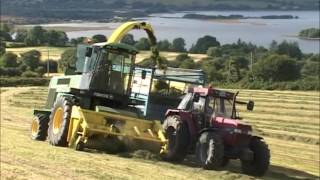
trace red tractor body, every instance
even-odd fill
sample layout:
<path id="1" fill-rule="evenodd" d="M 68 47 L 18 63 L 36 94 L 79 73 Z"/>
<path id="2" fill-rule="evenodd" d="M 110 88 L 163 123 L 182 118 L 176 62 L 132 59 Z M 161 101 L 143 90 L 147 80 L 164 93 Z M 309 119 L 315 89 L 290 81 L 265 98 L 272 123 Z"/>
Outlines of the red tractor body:
<path id="1" fill-rule="evenodd" d="M 260 137 L 252 135 L 252 127 L 241 121 L 236 110 L 236 104 L 246 104 L 248 110 L 252 110 L 254 105 L 253 101 L 245 102 L 241 102 L 236 100 L 238 93 L 234 93 L 211 88 L 190 88 L 185 96 L 182 100 L 177 108 L 168 110 L 166 114 L 166 119 L 163 124 L 169 143 L 169 151 L 173 152 L 169 159 L 178 160 L 182 160 L 188 152 L 195 152 L 198 158 L 200 165 L 207 169 L 217 169 L 227 164 L 229 159 L 240 159 L 242 163 L 242 168 L 245 173 L 259 176 L 265 173 L 269 165 L 270 154 L 267 146 Z"/>

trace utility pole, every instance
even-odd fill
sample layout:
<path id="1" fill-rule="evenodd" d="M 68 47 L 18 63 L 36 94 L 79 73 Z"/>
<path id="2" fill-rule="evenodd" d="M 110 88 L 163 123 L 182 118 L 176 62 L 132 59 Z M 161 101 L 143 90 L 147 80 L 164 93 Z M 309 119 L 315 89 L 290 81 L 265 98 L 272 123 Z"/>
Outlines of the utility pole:
<path id="1" fill-rule="evenodd" d="M 49 56 L 49 46 L 47 46 L 47 77 L 49 77 L 49 71 L 50 73 L 49 67 L 50 69 Z"/>
<path id="2" fill-rule="evenodd" d="M 250 57 L 250 62 L 251 60 L 250 69 L 252 73 L 253 67 L 253 52 L 251 50 Z"/>

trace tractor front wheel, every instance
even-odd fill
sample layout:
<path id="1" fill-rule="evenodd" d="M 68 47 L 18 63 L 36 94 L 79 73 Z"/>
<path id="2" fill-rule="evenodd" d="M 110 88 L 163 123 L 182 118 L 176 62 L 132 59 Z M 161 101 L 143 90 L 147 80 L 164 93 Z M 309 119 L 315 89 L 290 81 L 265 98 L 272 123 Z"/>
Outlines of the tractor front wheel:
<path id="1" fill-rule="evenodd" d="M 203 133 L 202 133 L 196 146 L 196 153 L 198 161 L 202 168 L 212 170 L 216 170 L 220 168 L 226 164 L 224 156 L 224 146 L 221 138 L 218 134 L 211 132 L 205 132 Z"/>
<path id="2" fill-rule="evenodd" d="M 38 114 L 36 115 L 35 115 L 32 121 L 31 126 L 31 139 L 41 141 L 45 141 L 47 136 L 48 125 L 48 121 L 49 121 L 48 117 L 42 114 Z"/>
<path id="3" fill-rule="evenodd" d="M 250 142 L 249 148 L 253 151 L 253 160 L 249 161 L 243 160 L 241 160 L 242 170 L 245 174 L 256 176 L 263 176 L 267 170 L 269 165 L 270 159 L 270 152 L 266 143 L 260 139 L 258 138 L 252 138 Z"/>
<path id="4" fill-rule="evenodd" d="M 73 105 L 72 100 L 66 97 L 61 96 L 59 97 L 58 97 L 54 105 L 50 115 L 50 120 L 49 124 L 48 135 L 49 143 L 55 146 L 67 146 L 67 137 L 70 120 L 71 115 L 72 105 Z"/>
<path id="5" fill-rule="evenodd" d="M 163 128 L 165 132 L 165 135 L 168 140 L 168 147 L 167 152 L 163 157 L 165 160 L 178 162 L 183 161 L 188 152 L 188 149 L 190 141 L 190 137 L 188 127 L 186 123 L 181 121 L 180 116 L 174 115 L 172 116 L 168 116 L 165 120 L 163 124 Z"/>

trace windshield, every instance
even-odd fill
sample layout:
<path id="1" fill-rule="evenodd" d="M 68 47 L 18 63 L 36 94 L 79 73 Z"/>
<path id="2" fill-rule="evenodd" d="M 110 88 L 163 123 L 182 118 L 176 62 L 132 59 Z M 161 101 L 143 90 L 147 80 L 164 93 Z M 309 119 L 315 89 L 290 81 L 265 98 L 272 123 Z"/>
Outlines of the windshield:
<path id="1" fill-rule="evenodd" d="M 108 54 L 108 59 L 111 60 L 112 67 L 112 71 L 114 71 L 121 72 L 125 74 L 129 74 L 130 72 L 132 61 L 132 55 L 130 54 L 124 53 L 114 52 L 110 51 Z"/>
<path id="2" fill-rule="evenodd" d="M 233 109 L 232 102 L 230 99 L 218 98 L 210 98 L 209 106 L 209 110 L 210 108 L 214 117 L 219 117 L 232 118 L 232 113 Z"/>
<path id="3" fill-rule="evenodd" d="M 131 76 L 133 69 L 134 55 L 122 51 L 110 50 L 108 49 L 103 51 L 99 56 L 99 59 L 95 71 L 95 76 L 94 85 L 96 89 L 103 91 L 108 91 L 112 93 L 119 94 L 129 94 L 130 92 L 129 85 L 130 87 L 132 76 Z"/>

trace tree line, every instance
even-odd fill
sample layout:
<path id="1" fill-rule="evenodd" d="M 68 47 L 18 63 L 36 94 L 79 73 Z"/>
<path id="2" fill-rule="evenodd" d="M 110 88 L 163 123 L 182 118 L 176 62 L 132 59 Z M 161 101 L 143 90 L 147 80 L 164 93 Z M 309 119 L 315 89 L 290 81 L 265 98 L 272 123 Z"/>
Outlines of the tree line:
<path id="1" fill-rule="evenodd" d="M 302 30 L 299 32 L 299 37 L 304 38 L 320 38 L 320 29 L 318 28 L 310 28 Z"/>
<path id="2" fill-rule="evenodd" d="M 174 67 L 194 69 L 202 69 L 206 75 L 207 82 L 214 86 L 218 86 L 234 88 L 267 89 L 279 89 L 302 90 L 319 90 L 319 84 L 320 58 L 319 54 L 306 54 L 302 53 L 297 43 L 284 41 L 280 43 L 273 41 L 268 48 L 257 46 L 253 44 L 244 42 L 239 39 L 236 43 L 221 45 L 216 38 L 209 36 L 205 36 L 198 39 L 198 41 L 190 48 L 189 52 L 196 53 L 205 53 L 209 56 L 197 62 L 194 61 L 190 55 L 186 52 L 179 55 L 173 61 L 169 61 L 162 57 L 169 67 Z M 152 67 L 152 58 L 147 58 L 138 64 L 143 67 Z"/>
<path id="3" fill-rule="evenodd" d="M 66 46 L 68 42 L 68 38 L 65 32 L 64 31 L 52 30 L 47 30 L 40 26 L 35 26 L 28 30 L 26 29 L 20 29 L 14 30 L 13 27 L 8 24 L 1 24 L 0 32 L 0 36 L 3 41 L 15 42 L 17 43 L 13 43 L 12 47 L 31 46 L 40 46 L 44 45 L 53 46 Z"/>
<path id="4" fill-rule="evenodd" d="M 176 38 L 171 41 L 167 40 L 162 40 L 158 41 L 158 49 L 161 51 L 171 51 L 180 53 L 173 61 L 169 61 L 164 57 L 160 57 L 162 61 L 166 63 L 168 67 L 174 67 L 196 69 L 202 69 L 206 74 L 207 82 L 211 83 L 216 86 L 263 89 L 284 89 L 319 90 L 319 54 L 306 54 L 302 53 L 297 43 L 284 41 L 279 43 L 275 41 L 271 43 L 269 48 L 267 48 L 244 42 L 239 39 L 236 43 L 222 45 L 215 37 L 207 35 L 201 37 L 187 50 L 184 38 Z M 5 48 L 1 48 L 0 71 L 0 76 L 41 76 L 45 71 L 45 63 L 40 61 L 41 53 L 35 50 L 24 53 L 19 57 L 9 52 L 5 53 Z M 50 68 L 53 71 L 63 70 L 69 65 L 75 62 L 75 58 L 76 48 L 69 48 L 61 55 L 61 59 L 58 64 L 50 60 Z M 125 43 L 133 46 L 140 50 L 150 50 L 150 45 L 149 40 L 145 37 L 136 40 L 132 34 L 126 34 L 120 43 Z M 63 44 L 74 47 L 78 44 L 84 43 L 88 39 L 84 37 L 78 37 Z M 207 54 L 207 57 L 197 62 L 196 63 L 188 53 L 192 53 Z M 103 42 L 107 41 L 107 37 L 101 34 L 98 34 L 91 37 L 91 42 Z M 144 67 L 150 67 L 153 65 L 152 56 L 141 61 L 138 65 Z M 42 28 L 35 27 L 28 31 L 32 34 L 36 30 L 44 32 Z M 41 40 L 42 36 L 37 36 L 36 42 L 46 42 Z M 53 45 L 61 45 L 58 43 L 53 43 Z M 46 37 L 47 41 L 51 38 Z M 17 41 L 17 35 L 14 40 Z"/>

